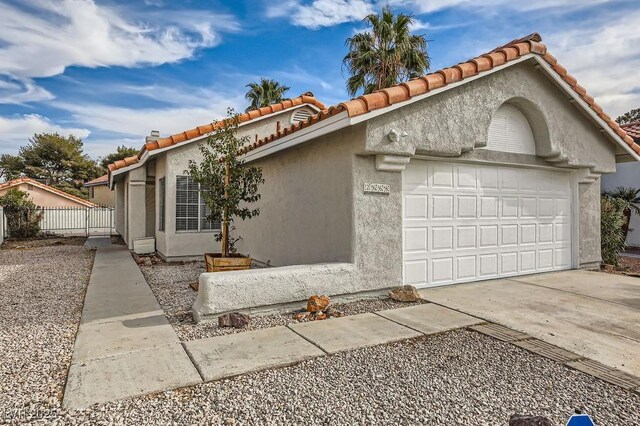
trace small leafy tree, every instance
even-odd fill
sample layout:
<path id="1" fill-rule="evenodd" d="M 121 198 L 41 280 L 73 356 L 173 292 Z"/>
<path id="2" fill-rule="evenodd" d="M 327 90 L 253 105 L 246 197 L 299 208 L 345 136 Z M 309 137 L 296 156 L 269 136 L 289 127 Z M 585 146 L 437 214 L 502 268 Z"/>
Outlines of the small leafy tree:
<path id="1" fill-rule="evenodd" d="M 625 222 L 624 212 L 626 205 L 624 201 L 604 195 L 601 198 L 601 250 L 603 263 L 618 266 L 619 266 L 619 255 L 625 248 L 625 238 L 621 231 L 622 226 Z"/>
<path id="2" fill-rule="evenodd" d="M 195 182 L 199 184 L 201 196 L 211 213 L 207 219 L 211 221 L 221 221 L 222 229 L 221 234 L 216 235 L 216 241 L 222 241 L 222 257 L 228 257 L 230 252 L 230 241 L 229 230 L 234 218 L 238 217 L 244 220 L 257 216 L 260 212 L 259 208 L 250 208 L 249 205 L 258 201 L 260 197 L 258 190 L 259 185 L 264 182 L 261 169 L 257 167 L 244 165 L 244 161 L 239 158 L 239 149 L 250 141 L 248 137 L 238 138 L 237 133 L 239 122 L 239 117 L 232 109 L 228 109 L 226 119 L 222 121 L 216 131 L 199 148 L 203 158 L 200 164 L 190 159 L 188 172 Z"/>
<path id="3" fill-rule="evenodd" d="M 42 218 L 42 213 L 38 207 L 28 198 L 28 193 L 15 189 L 10 189 L 4 196 L 0 197 L 0 204 L 3 208 L 7 219 L 7 225 L 9 237 L 18 239 L 35 237 L 40 233 L 40 221 Z"/>

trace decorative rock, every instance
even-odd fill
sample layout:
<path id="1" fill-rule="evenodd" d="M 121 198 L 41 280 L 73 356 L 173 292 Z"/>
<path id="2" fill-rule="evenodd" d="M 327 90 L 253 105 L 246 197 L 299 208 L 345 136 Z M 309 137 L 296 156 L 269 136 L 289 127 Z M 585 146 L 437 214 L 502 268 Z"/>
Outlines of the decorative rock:
<path id="1" fill-rule="evenodd" d="M 327 316 L 325 313 L 321 312 L 316 312 L 315 314 L 311 316 L 311 320 L 323 320 L 327 318 Z"/>
<path id="2" fill-rule="evenodd" d="M 301 321 L 306 319 L 310 316 L 310 312 L 306 312 L 299 312 L 295 314 L 294 319 L 298 321 Z"/>
<path id="3" fill-rule="evenodd" d="M 404 285 L 394 289 L 389 292 L 389 297 L 394 300 L 402 302 L 415 302 L 421 299 L 421 297 L 414 286 L 408 285 Z"/>
<path id="4" fill-rule="evenodd" d="M 320 296 L 318 295 L 313 295 L 308 299 L 307 308 L 307 312 L 315 312 L 324 311 L 328 306 L 330 302 L 330 298 L 325 295 Z"/>
<path id="5" fill-rule="evenodd" d="M 248 315 L 237 312 L 230 313 L 224 314 L 218 317 L 218 323 L 219 327 L 225 327 L 242 328 L 248 325 L 250 321 L 250 317 Z"/>
<path id="6" fill-rule="evenodd" d="M 553 426 L 552 422 L 547 418 L 543 416 L 523 415 L 514 414 L 510 418 L 509 422 L 509 426 Z"/>
<path id="7" fill-rule="evenodd" d="M 336 310 L 332 307 L 331 306 L 326 309 L 325 309 L 324 313 L 325 313 L 327 317 L 340 317 L 344 315 L 343 313 Z"/>

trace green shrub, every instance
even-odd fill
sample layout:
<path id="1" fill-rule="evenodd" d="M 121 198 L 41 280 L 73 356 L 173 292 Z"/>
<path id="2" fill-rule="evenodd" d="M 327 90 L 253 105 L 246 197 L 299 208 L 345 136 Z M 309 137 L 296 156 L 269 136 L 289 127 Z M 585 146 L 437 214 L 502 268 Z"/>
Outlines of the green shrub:
<path id="1" fill-rule="evenodd" d="M 16 189 L 10 189 L 4 196 L 0 197 L 0 204 L 3 208 L 7 222 L 7 230 L 9 238 L 19 239 L 36 237 L 40 232 L 40 221 L 42 217 L 42 213 L 38 207 L 29 199 L 27 193 Z"/>
<path id="2" fill-rule="evenodd" d="M 601 196 L 601 243 L 602 259 L 605 264 L 619 266 L 619 255 L 625 248 L 625 235 L 621 230 L 626 222 L 625 214 L 624 214 L 627 204 L 624 200 L 607 196 Z"/>

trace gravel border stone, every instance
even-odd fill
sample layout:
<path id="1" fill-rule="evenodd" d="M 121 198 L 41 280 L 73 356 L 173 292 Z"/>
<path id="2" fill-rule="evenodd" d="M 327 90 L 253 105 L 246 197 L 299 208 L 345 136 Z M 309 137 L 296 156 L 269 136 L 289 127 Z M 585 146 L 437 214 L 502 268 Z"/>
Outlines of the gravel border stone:
<path id="1" fill-rule="evenodd" d="M 151 266 L 139 265 L 148 283 L 171 324 L 174 328 L 180 340 L 185 341 L 261 329 L 298 323 L 294 318 L 295 311 L 258 316 L 252 316 L 249 326 L 239 329 L 226 327 L 221 329 L 215 321 L 209 321 L 198 323 L 194 321 L 191 312 L 191 308 L 198 294 L 189 285 L 198 281 L 199 275 L 205 271 L 204 262 L 190 262 L 181 264 L 161 263 Z M 425 303 L 425 301 L 411 302 L 398 302 L 387 298 L 332 304 L 333 308 L 345 315 L 352 315 L 410 306 Z M 305 307 L 301 303 L 300 308 Z"/>
<path id="2" fill-rule="evenodd" d="M 0 423 L 16 420 L 20 422 L 49 415 L 55 416 L 60 409 L 68 370 L 73 352 L 75 339 L 95 251 L 78 244 L 79 240 L 65 240 L 60 244 L 50 245 L 56 240 L 49 240 L 49 247 L 41 239 L 34 242 L 17 241 L 0 251 L 0 352 L 2 359 L 0 366 Z"/>
<path id="3" fill-rule="evenodd" d="M 507 425 L 509 416 L 517 412 L 548 416 L 557 425 L 564 424 L 576 408 L 592 415 L 597 425 L 623 425 L 640 424 L 640 396 L 514 346 L 471 331 L 459 330 L 397 343 L 312 359 L 290 367 L 262 371 L 238 377 L 97 406 L 81 411 L 60 414 L 51 423 L 85 424 L 210 424 L 217 425 L 262 424 L 309 424 L 314 425 L 343 424 Z"/>

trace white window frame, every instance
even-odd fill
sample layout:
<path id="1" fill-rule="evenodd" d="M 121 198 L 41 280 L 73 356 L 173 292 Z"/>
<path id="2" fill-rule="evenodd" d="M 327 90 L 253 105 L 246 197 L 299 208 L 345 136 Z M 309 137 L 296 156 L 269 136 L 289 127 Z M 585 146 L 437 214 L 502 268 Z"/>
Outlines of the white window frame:
<path id="1" fill-rule="evenodd" d="M 175 222 L 175 227 L 176 233 L 212 232 L 220 232 L 220 226 L 215 227 L 215 222 L 210 229 L 203 227 L 206 219 L 205 211 L 206 205 L 203 200 L 198 186 L 198 202 L 197 229 L 178 229 L 178 219 L 187 219 L 186 226 L 188 226 L 188 220 L 196 218 L 187 216 L 179 218 L 177 212 L 178 208 L 178 204 L 184 204 L 188 206 L 190 203 L 178 203 L 178 180 L 182 178 L 193 179 L 187 175 L 178 175 L 176 178 L 175 205 L 176 209 Z"/>

